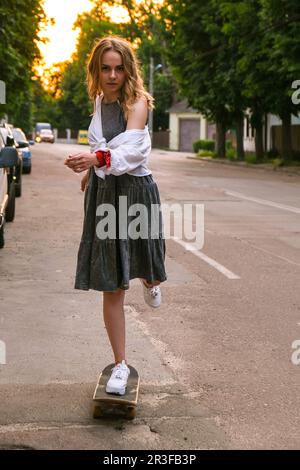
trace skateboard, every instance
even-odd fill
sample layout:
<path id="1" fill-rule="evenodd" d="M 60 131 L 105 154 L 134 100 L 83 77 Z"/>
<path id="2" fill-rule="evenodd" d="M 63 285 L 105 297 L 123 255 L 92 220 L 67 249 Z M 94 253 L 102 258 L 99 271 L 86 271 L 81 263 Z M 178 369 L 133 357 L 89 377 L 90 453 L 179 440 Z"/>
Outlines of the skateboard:
<path id="1" fill-rule="evenodd" d="M 133 366 L 128 366 L 130 370 L 130 376 L 129 374 L 125 395 L 110 394 L 106 392 L 106 385 L 111 375 L 111 372 L 115 364 L 110 364 L 102 371 L 95 389 L 93 397 L 94 406 L 93 411 L 93 418 L 98 419 L 105 416 L 107 414 L 118 414 L 122 412 L 126 419 L 133 420 L 136 415 L 136 411 L 139 389 L 139 376 L 137 371 Z"/>

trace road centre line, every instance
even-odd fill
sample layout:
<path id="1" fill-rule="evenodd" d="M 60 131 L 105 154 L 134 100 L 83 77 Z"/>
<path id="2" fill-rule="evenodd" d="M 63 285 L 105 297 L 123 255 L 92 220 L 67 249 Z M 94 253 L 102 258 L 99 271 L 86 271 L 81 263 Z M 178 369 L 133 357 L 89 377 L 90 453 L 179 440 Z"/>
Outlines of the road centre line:
<path id="1" fill-rule="evenodd" d="M 198 249 L 191 243 L 186 242 L 176 237 L 171 237 L 172 241 L 173 240 L 185 248 L 186 251 L 191 251 L 194 255 L 198 257 L 213 267 L 229 279 L 240 279 L 240 276 L 239 276 L 235 274 L 219 263 L 206 255 Z"/>
<path id="2" fill-rule="evenodd" d="M 246 200 L 253 202 L 255 202 L 259 204 L 277 208 L 298 214 L 300 214 L 300 208 L 295 207 L 282 204 L 258 198 L 243 195 L 242 193 L 224 190 L 225 194 L 229 195 Z"/>

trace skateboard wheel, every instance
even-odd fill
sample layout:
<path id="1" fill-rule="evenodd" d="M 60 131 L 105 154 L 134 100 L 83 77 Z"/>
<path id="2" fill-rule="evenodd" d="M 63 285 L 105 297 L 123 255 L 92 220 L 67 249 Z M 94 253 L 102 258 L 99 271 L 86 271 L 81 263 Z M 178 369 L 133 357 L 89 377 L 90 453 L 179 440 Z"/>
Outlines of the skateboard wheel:
<path id="1" fill-rule="evenodd" d="M 130 408 L 127 410 L 126 417 L 128 420 L 133 420 L 136 416 L 136 410 L 133 406 L 133 408 Z"/>

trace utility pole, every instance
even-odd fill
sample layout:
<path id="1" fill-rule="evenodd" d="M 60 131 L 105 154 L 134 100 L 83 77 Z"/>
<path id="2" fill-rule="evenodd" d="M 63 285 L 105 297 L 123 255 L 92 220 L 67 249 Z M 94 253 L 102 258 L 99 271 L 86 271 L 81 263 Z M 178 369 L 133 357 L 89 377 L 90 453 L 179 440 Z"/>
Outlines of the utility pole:
<path id="1" fill-rule="evenodd" d="M 150 58 L 150 66 L 149 85 L 149 92 L 151 96 L 153 96 L 154 88 L 154 82 L 153 84 L 154 78 L 154 59 L 152 55 Z M 152 142 L 153 134 L 153 110 L 150 110 L 149 113 L 149 117 L 148 126 L 151 139 L 151 143 Z"/>
<path id="2" fill-rule="evenodd" d="M 150 95 L 154 97 L 154 75 L 156 71 L 163 68 L 162 64 L 159 64 L 154 67 L 154 59 L 152 55 L 150 58 L 150 63 L 149 84 L 149 91 Z M 153 110 L 149 110 L 149 116 L 148 125 L 151 141 L 152 143 L 153 135 Z"/>

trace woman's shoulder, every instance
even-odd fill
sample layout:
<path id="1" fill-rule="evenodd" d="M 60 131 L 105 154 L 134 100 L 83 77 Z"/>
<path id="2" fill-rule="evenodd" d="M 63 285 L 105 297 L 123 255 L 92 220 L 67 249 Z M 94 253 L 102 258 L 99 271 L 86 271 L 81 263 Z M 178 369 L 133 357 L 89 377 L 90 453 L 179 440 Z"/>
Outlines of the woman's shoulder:
<path id="1" fill-rule="evenodd" d="M 134 102 L 131 108 L 131 110 L 136 112 L 146 110 L 144 109 L 148 109 L 148 103 L 147 99 L 144 95 L 139 97 L 138 97 Z"/>
<path id="2" fill-rule="evenodd" d="M 147 121 L 148 117 L 148 104 L 147 100 L 145 96 L 138 97 L 131 107 L 128 113 L 127 125 L 127 129 L 134 128 L 141 128 L 143 129 Z"/>

